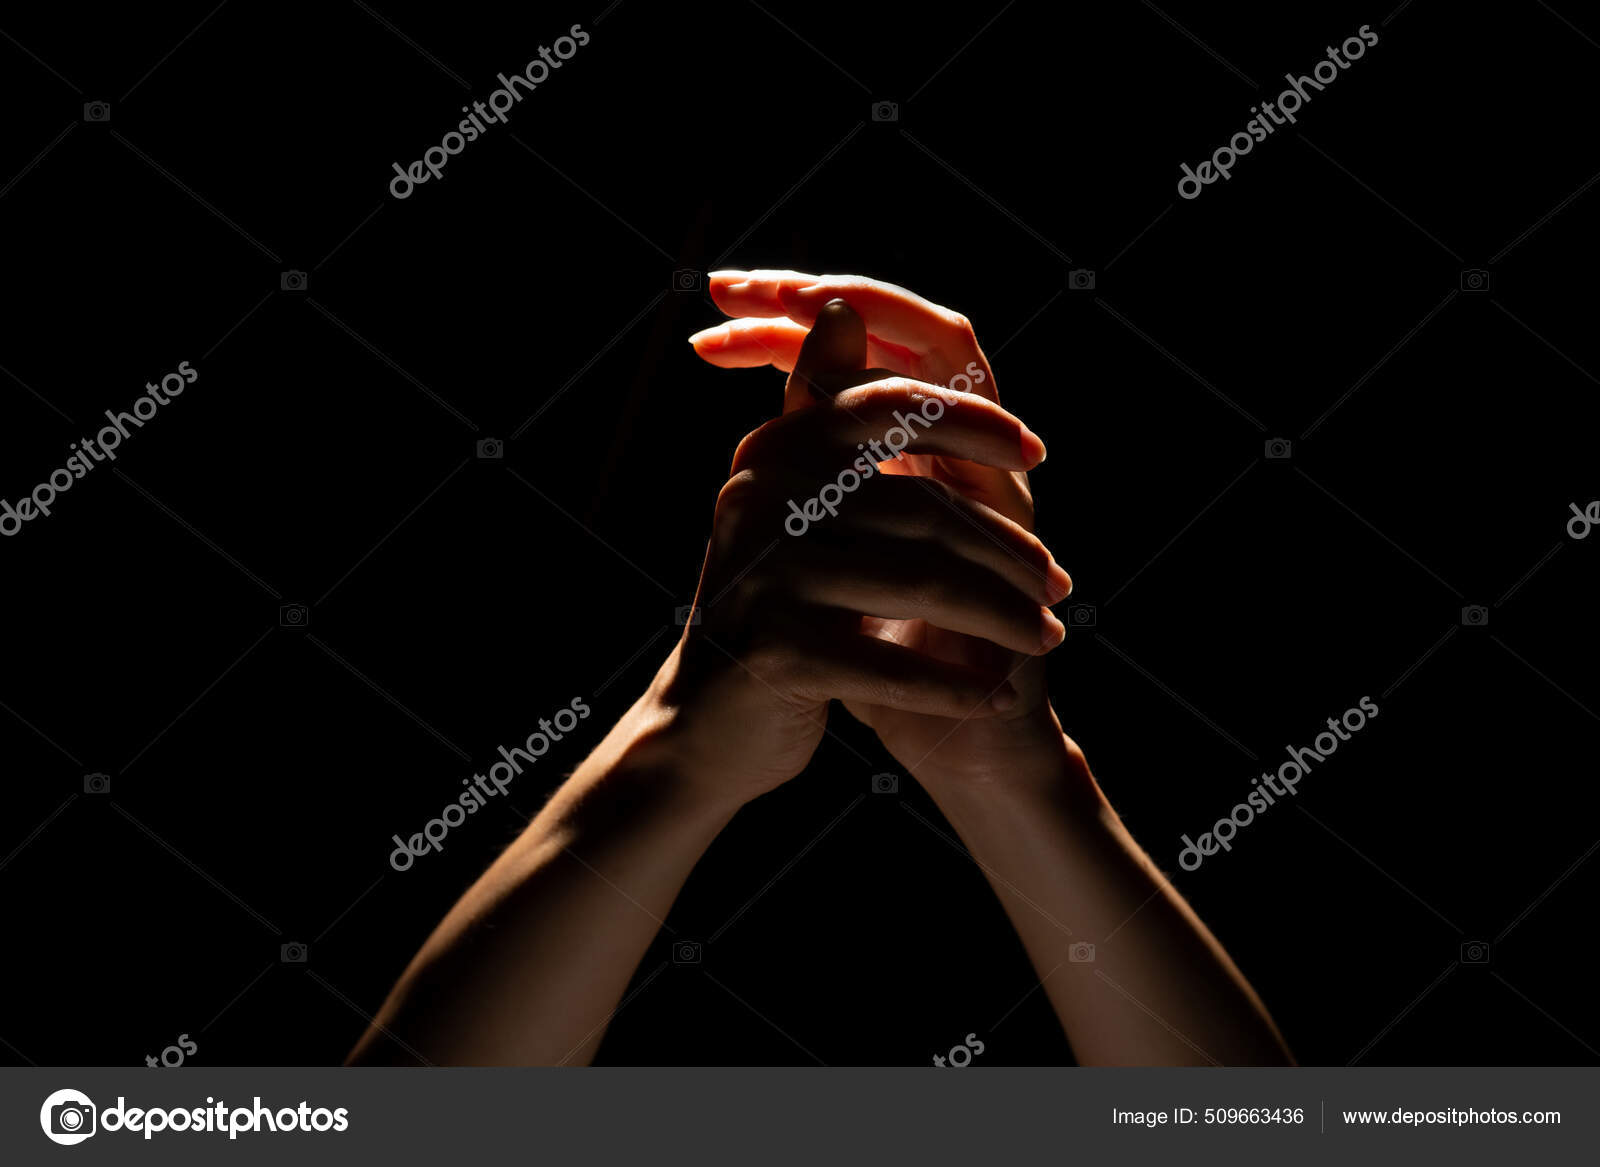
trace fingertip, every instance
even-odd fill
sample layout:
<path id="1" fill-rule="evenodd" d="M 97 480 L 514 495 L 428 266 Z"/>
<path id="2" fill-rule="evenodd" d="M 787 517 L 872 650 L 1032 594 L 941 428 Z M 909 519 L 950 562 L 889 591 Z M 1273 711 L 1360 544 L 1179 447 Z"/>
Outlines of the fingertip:
<path id="1" fill-rule="evenodd" d="M 816 311 L 796 366 L 796 372 L 808 381 L 815 381 L 827 375 L 852 372 L 860 369 L 865 364 L 868 338 L 864 322 L 844 299 L 834 298 L 823 305 Z"/>
<path id="2" fill-rule="evenodd" d="M 1040 464 L 1046 459 L 1047 451 L 1043 440 L 1029 428 L 1023 425 L 1021 436 L 1021 452 L 1023 459 L 1030 468 Z"/>
<path id="3" fill-rule="evenodd" d="M 726 347 L 730 338 L 730 325 L 722 324 L 705 329 L 695 333 L 688 338 L 689 343 L 700 353 L 715 352 Z"/>
<path id="4" fill-rule="evenodd" d="M 1057 563 L 1052 560 L 1047 571 L 1047 587 L 1053 603 L 1058 602 L 1070 596 L 1073 588 L 1073 583 L 1069 574 Z"/>
<path id="5" fill-rule="evenodd" d="M 1051 612 L 1046 608 L 1041 608 L 1041 649 L 1037 656 L 1049 652 L 1063 643 L 1066 637 L 1066 629 L 1064 624 Z"/>
<path id="6" fill-rule="evenodd" d="M 738 314 L 730 310 L 730 305 L 737 296 L 737 290 L 748 278 L 748 273 L 731 270 L 722 270 L 708 273 L 707 288 L 714 304 L 719 308 L 731 315 Z"/>
<path id="7" fill-rule="evenodd" d="M 817 312 L 813 327 L 826 327 L 833 336 L 833 346 L 848 356 L 857 367 L 865 361 L 868 336 L 864 321 L 846 300 L 836 297 L 824 304 Z"/>

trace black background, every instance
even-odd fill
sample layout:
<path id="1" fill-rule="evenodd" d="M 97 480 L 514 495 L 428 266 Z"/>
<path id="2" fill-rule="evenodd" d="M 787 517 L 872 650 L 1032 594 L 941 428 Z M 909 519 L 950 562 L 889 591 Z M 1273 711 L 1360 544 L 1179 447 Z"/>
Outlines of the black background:
<path id="1" fill-rule="evenodd" d="M 1034 482 L 1040 530 L 1099 617 L 1054 655 L 1055 704 L 1123 817 L 1252 977 L 1303 1062 L 1414 1064 L 1600 1061 L 1590 939 L 1596 883 L 1595 543 L 1567 538 L 1568 505 L 1598 496 L 1592 279 L 1598 24 L 1578 5 L 1151 4 L 539 6 L 234 2 L 8 11 L 0 25 L 6 333 L 0 389 L 0 493 L 15 501 L 66 460 L 69 444 L 185 359 L 200 381 L 0 551 L 4 597 L 0 894 L 7 957 L 0 1057 L 13 1062 L 137 1064 L 187 1033 L 208 1065 L 340 1061 L 424 935 L 524 821 L 502 804 L 403 874 L 389 868 L 390 835 L 418 831 L 467 776 L 577 695 L 596 713 L 510 795 L 526 816 L 630 703 L 672 643 L 674 607 L 691 599 L 716 492 L 738 439 L 779 407 L 779 375 L 704 367 L 683 338 L 721 318 L 703 291 L 676 291 L 674 273 L 737 266 L 861 273 L 903 284 L 973 318 L 1007 404 L 1050 443 Z M 623 1063 L 923 1064 L 972 1031 L 990 1063 L 1058 1063 L 1072 1056 L 995 899 L 909 778 L 895 796 L 868 793 L 889 757 L 840 710 L 809 772 L 743 812 L 694 873 L 668 924 L 704 946 L 701 966 L 674 966 L 665 934 L 648 955 L 600 1058 Z M 1382 715 L 1198 873 L 1176 871 L 1179 834 L 1205 831 L 1259 771 L 1366 695 Z M 1198 200 L 1177 198 L 1178 163 L 1204 159 L 1277 90 L 1366 23 L 1382 42 Z M 576 22 L 593 37 L 548 83 L 402 203 L 385 185 L 491 90 Z M 1468 941 L 1490 942 L 1488 966 L 1459 964 Z M 1465 268 L 1491 271 L 1488 293 L 1461 291 Z M 279 626 L 287 604 L 309 606 L 308 627 Z M 1071 268 L 1096 271 L 1094 291 L 1067 290 Z M 305 292 L 280 291 L 285 269 L 310 273 Z M 109 123 L 82 120 L 89 100 L 111 102 Z M 88 772 L 110 774 L 110 794 L 84 793 Z M 489 437 L 507 442 L 502 461 L 474 457 Z M 1489 608 L 1487 627 L 1462 626 L 1467 604 Z"/>

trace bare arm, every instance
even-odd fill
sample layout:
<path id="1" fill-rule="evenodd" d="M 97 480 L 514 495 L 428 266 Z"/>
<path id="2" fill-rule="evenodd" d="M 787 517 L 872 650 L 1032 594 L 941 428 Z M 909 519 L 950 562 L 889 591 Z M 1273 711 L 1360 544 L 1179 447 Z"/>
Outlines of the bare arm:
<path id="1" fill-rule="evenodd" d="M 1032 536 L 982 515 L 954 542 L 932 536 L 942 505 L 922 492 L 867 492 L 831 513 L 807 505 L 812 520 L 827 520 L 829 538 L 799 538 L 790 511 L 854 464 L 859 479 L 876 473 L 857 451 L 886 432 L 905 437 L 905 449 L 1020 470 L 1043 458 L 1043 445 L 1015 418 L 988 401 L 895 377 L 839 395 L 838 408 L 799 408 L 760 428 L 743 441 L 718 501 L 696 612 L 652 686 L 514 844 L 462 898 L 418 953 L 350 1058 L 355 1062 L 564 1063 L 589 1061 L 630 978 L 696 860 L 742 804 L 801 772 L 822 736 L 830 698 L 864 699 L 919 717 L 984 721 L 1007 705 L 1004 676 L 991 669 L 951 664 L 862 634 L 855 605 L 882 605 L 992 636 L 1019 651 L 1041 651 L 1040 620 L 1048 594 L 1014 560 L 994 553 L 995 541 L 1038 559 L 1048 555 Z M 917 586 L 923 573 L 980 582 L 981 586 L 936 596 Z M 900 554 L 888 560 L 848 554 L 849 547 L 882 546 L 892 538 Z M 939 417 L 939 430 L 899 424 L 900 415 L 925 409 Z M 830 338 L 820 329 L 806 344 L 815 351 Z"/>
<path id="2" fill-rule="evenodd" d="M 417 1055 L 446 1064 L 584 1064 L 591 1060 L 618 1001 L 693 865 L 737 809 L 737 801 L 711 796 L 706 784 L 686 781 L 673 741 L 672 719 L 652 687 L 563 786 L 517 840 L 462 897 L 415 957 L 351 1056 L 351 1063 L 417 1064 Z"/>
<path id="3" fill-rule="evenodd" d="M 1129 835 L 1101 794 L 1080 751 L 1063 733 L 1049 702 L 1043 658 L 1009 651 L 994 637 L 933 619 L 877 621 L 876 635 L 947 660 L 1001 671 L 1017 697 L 998 717 L 928 717 L 861 700 L 846 702 L 851 712 L 875 729 L 886 746 L 931 793 L 987 874 L 1024 943 L 1080 1061 L 1092 1063 L 1278 1063 L 1290 1057 L 1264 1007 L 1224 950 Z M 867 333 L 866 357 L 840 349 L 808 372 L 834 388 L 882 375 L 867 362 L 1000 402 L 995 376 L 968 319 L 902 288 L 861 277 L 765 271 L 712 273 L 711 294 L 733 321 L 695 336 L 696 349 L 709 363 L 731 367 L 770 363 L 786 369 L 801 339 L 840 298 L 859 316 Z M 1034 506 L 1025 475 L 1012 469 L 932 458 L 912 462 L 923 495 L 940 500 L 934 532 L 955 542 L 974 521 L 989 522 L 995 547 L 1004 522 L 1031 532 Z M 1071 582 L 1047 552 L 1012 543 L 1006 557 L 1059 603 Z M 1036 393 L 1070 391 L 1061 370 L 1044 369 L 1031 387 Z M 1093 946 L 1093 960 L 1072 960 L 1074 944 Z M 1058 643 L 1065 630 L 1046 621 L 1047 644 Z M 929 587 L 950 587 L 952 578 L 929 575 Z"/>
<path id="4" fill-rule="evenodd" d="M 1293 1059 L 1259 998 L 1218 942 L 1126 830 L 1096 784 L 1080 751 L 1056 728 L 1056 745 L 1044 744 L 1016 760 L 1016 769 L 1001 782 L 932 781 L 927 787 L 986 874 L 1020 936 L 1079 1061 L 1084 1064 L 1284 1065 Z"/>

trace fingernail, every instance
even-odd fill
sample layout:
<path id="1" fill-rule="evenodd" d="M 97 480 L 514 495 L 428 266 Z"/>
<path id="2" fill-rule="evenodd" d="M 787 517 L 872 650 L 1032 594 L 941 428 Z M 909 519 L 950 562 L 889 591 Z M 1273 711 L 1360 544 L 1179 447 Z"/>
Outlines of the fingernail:
<path id="1" fill-rule="evenodd" d="M 1048 651 L 1059 645 L 1065 639 L 1066 631 L 1065 627 L 1049 610 L 1041 609 L 1041 630 L 1044 649 Z"/>
<path id="2" fill-rule="evenodd" d="M 713 350 L 725 347 L 729 339 L 729 325 L 723 324 L 702 330 L 692 335 L 689 339 L 689 343 L 698 349 L 702 348 Z"/>
<path id="3" fill-rule="evenodd" d="M 1072 591 L 1072 581 L 1069 575 L 1059 564 L 1052 561 L 1047 574 L 1047 585 L 1052 598 L 1052 603 L 1056 602 L 1067 597 Z"/>
<path id="4" fill-rule="evenodd" d="M 1015 706 L 1019 696 L 1014 687 L 1008 683 L 991 697 L 990 704 L 997 711 L 1003 712 Z"/>
<path id="5" fill-rule="evenodd" d="M 823 296 L 827 296 L 825 303 L 837 298 L 824 285 L 811 285 L 800 288 L 791 288 L 780 284 L 778 291 L 779 300 L 787 308 L 797 308 L 803 310 L 818 310 L 821 306 L 817 301 Z"/>

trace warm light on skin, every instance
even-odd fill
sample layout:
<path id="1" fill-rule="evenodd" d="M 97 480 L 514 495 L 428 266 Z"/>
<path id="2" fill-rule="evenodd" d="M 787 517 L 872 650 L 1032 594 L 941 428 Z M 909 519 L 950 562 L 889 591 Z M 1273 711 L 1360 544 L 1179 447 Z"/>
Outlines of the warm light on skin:
<path id="1" fill-rule="evenodd" d="M 1118 820 L 1049 703 L 1043 660 L 1067 635 L 1049 607 L 1071 592 L 1071 579 L 1035 534 L 1027 473 L 1045 459 L 1044 441 L 1000 403 L 993 372 L 967 320 L 904 289 L 859 277 L 817 277 L 794 272 L 713 272 L 710 293 L 732 320 L 694 335 L 694 351 L 719 368 L 771 365 L 789 373 L 781 413 L 743 439 L 717 503 L 694 613 L 651 685 L 506 853 L 456 905 L 406 971 L 352 1061 L 406 1060 L 390 1033 L 439 1062 L 565 1064 L 592 1059 L 610 1016 L 690 870 L 741 806 L 802 772 L 821 741 L 830 703 L 837 699 L 931 795 L 991 881 L 1081 1063 L 1283 1063 L 1290 1058 L 1272 1021 L 1237 968 Z M 894 459 L 870 476 L 860 454 L 893 433 Z M 826 519 L 828 537 L 809 536 L 809 525 Z"/>

